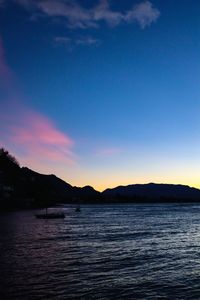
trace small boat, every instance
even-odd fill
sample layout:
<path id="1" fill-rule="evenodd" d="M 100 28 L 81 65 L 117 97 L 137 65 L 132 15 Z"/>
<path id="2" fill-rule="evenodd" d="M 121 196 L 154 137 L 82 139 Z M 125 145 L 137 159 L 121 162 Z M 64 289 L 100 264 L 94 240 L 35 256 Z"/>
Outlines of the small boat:
<path id="1" fill-rule="evenodd" d="M 52 212 L 54 213 L 48 213 L 47 211 L 47 207 L 46 209 L 46 213 L 40 214 L 36 214 L 35 217 L 39 219 L 59 219 L 63 218 L 61 219 L 65 218 L 65 214 L 60 212 L 61 213 Z"/>
<path id="2" fill-rule="evenodd" d="M 80 212 L 81 210 L 81 208 L 80 207 L 76 207 L 75 212 Z"/>

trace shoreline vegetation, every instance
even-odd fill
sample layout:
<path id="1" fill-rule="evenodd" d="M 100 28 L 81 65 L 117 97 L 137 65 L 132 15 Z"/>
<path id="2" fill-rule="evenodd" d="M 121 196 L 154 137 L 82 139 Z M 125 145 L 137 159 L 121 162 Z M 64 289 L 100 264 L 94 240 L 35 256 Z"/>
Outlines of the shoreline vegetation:
<path id="1" fill-rule="evenodd" d="M 126 186 L 121 186 L 111 189 L 107 189 L 102 192 L 98 192 L 92 186 L 79 187 L 73 186 L 54 175 L 46 175 L 40 174 L 25 167 L 21 167 L 17 159 L 2 147 L 0 150 L 0 210 L 12 210 L 19 209 L 40 208 L 62 204 L 106 204 L 117 203 L 121 204 L 126 203 L 187 203 L 196 202 L 200 203 L 200 190 L 185 185 L 165 184 L 158 184 L 154 183 L 144 184 L 134 184 Z"/>

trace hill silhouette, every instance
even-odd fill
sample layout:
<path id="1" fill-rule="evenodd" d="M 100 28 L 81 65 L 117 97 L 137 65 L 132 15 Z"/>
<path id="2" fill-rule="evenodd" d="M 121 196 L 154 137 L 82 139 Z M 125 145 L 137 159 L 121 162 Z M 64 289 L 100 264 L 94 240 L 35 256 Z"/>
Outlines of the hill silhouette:
<path id="1" fill-rule="evenodd" d="M 92 188 L 93 187 L 87 186 L 82 188 L 74 187 L 52 174 L 48 175 L 41 174 L 26 167 L 21 167 L 16 159 L 10 155 L 8 151 L 2 148 L 0 151 L 0 208 L 9 208 L 42 207 L 61 203 L 70 202 L 72 203 L 83 202 L 87 199 L 93 199 L 98 200 L 101 194 Z"/>
<path id="2" fill-rule="evenodd" d="M 42 207 L 64 203 L 101 203 L 148 202 L 183 202 L 200 201 L 200 190 L 198 189 L 183 185 L 163 184 L 157 184 L 153 183 L 145 184 L 136 184 L 124 186 L 119 186 L 112 189 L 107 189 L 101 193 L 97 191 L 91 186 L 79 187 L 73 186 L 52 174 L 48 175 L 41 174 L 26 167 L 20 167 L 19 163 L 14 156 L 10 155 L 8 151 L 1 147 L 0 152 L 0 209 L 30 208 L 35 207 Z"/>
<path id="3" fill-rule="evenodd" d="M 136 184 L 124 186 L 119 186 L 115 188 L 111 189 L 106 189 L 103 193 L 104 196 L 108 198 L 116 198 L 120 199 L 120 198 L 128 200 L 151 201 L 164 201 L 166 200 L 171 202 L 174 201 L 192 201 L 190 200 L 196 201 L 200 200 L 200 190 L 198 189 L 183 185 L 177 184 L 178 185 L 172 184 L 160 184 L 151 183 L 147 184 Z"/>

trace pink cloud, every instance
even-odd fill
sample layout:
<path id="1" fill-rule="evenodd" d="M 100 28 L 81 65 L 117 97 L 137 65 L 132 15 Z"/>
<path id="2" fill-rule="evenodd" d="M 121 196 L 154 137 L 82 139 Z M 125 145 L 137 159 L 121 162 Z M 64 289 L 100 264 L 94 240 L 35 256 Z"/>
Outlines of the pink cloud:
<path id="1" fill-rule="evenodd" d="M 75 164 L 76 158 L 72 151 L 72 148 L 74 144 L 73 140 L 66 134 L 58 130 L 53 123 L 47 118 L 38 113 L 22 108 L 16 115 L 10 114 L 7 118 L 9 121 L 8 125 L 4 125 L 1 134 L 2 141 L 6 145 L 21 156 L 22 161 L 25 161 L 32 165 L 31 161 L 32 162 L 38 162 L 45 165 L 47 164 L 56 163 L 67 165 Z"/>
<path id="2" fill-rule="evenodd" d="M 35 138 L 39 141 L 49 145 L 57 143 L 57 144 L 64 145 L 71 145 L 72 141 L 66 136 L 55 128 L 52 122 L 50 122 L 47 118 L 42 116 L 37 113 L 29 111 L 26 111 L 26 115 L 23 121 L 27 127 L 23 128 L 13 128 L 17 133 L 17 137 L 19 142 L 30 142 Z"/>

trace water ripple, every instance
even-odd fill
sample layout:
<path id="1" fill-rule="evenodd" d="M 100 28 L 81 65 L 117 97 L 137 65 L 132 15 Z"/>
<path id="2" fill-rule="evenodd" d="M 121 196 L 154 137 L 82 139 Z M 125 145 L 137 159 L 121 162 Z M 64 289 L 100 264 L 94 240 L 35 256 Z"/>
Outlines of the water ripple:
<path id="1" fill-rule="evenodd" d="M 22 300 L 53 299 L 144 299 L 152 300 L 157 299 L 200 299 L 200 222 L 199 218 L 200 206 L 191 204 L 180 205 L 174 204 L 144 205 L 84 205 L 80 214 L 75 213 L 73 206 L 64 206 L 66 216 L 65 220 L 39 220 L 34 217 L 35 211 L 8 213 L 0 215 L 0 245 L 1 249 L 0 264 L 1 273 L 0 278 L 1 299 L 18 299 Z"/>

